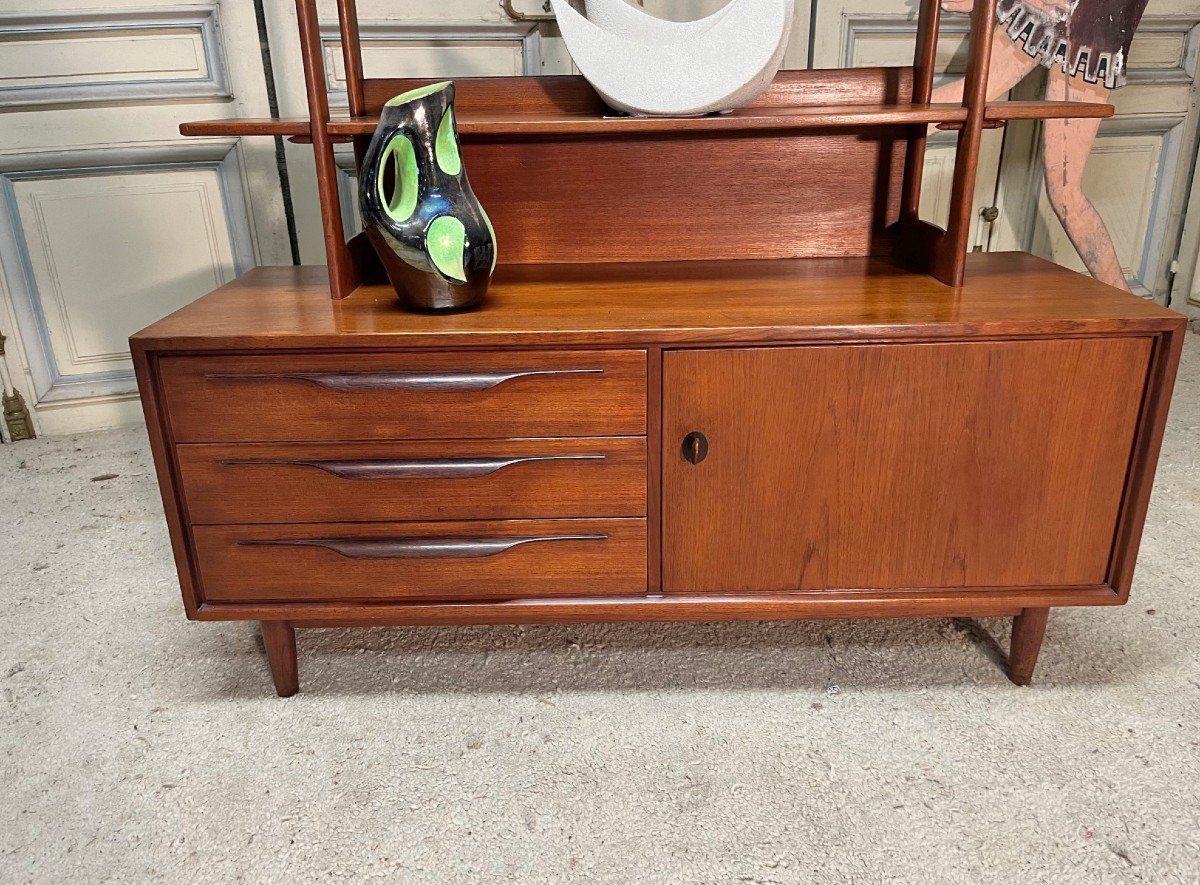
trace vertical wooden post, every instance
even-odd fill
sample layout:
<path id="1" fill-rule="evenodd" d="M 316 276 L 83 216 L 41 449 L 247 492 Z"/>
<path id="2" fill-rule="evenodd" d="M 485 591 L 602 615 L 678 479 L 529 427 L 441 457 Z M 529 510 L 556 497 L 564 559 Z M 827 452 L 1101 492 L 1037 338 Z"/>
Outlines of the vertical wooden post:
<path id="1" fill-rule="evenodd" d="M 264 644 L 277 694 L 281 697 L 289 697 L 296 694 L 299 689 L 297 659 L 294 627 L 286 621 L 262 621 L 261 627 Z"/>
<path id="2" fill-rule="evenodd" d="M 1049 608 L 1041 608 L 1026 608 L 1014 620 L 1010 648 L 1008 667 L 1008 675 L 1011 681 L 1018 685 L 1030 685 L 1048 620 Z"/>
<path id="3" fill-rule="evenodd" d="M 350 117 L 360 117 L 367 115 L 364 86 L 364 74 L 356 0 L 339 0 L 337 2 Z M 357 168 L 361 168 L 370 138 L 362 136 L 357 136 L 352 140 Z"/>
<path id="4" fill-rule="evenodd" d="M 345 68 L 350 116 L 355 117 L 365 115 L 364 77 L 361 50 L 361 42 L 355 0 L 337 0 L 342 49 Z"/>
<path id="5" fill-rule="evenodd" d="M 931 100 L 935 70 L 941 11 L 940 0 L 921 0 L 914 62 L 912 100 L 913 104 L 928 104 Z M 927 126 L 914 127 L 908 141 L 901 209 L 901 219 L 906 224 L 912 224 L 918 221 L 923 173 L 927 141 Z"/>
<path id="6" fill-rule="evenodd" d="M 958 287 L 963 283 L 972 216 L 974 192 L 987 103 L 987 90 L 993 34 L 996 18 L 995 0 L 977 0 L 972 11 L 968 64 L 965 77 L 963 105 L 967 110 L 967 116 L 958 138 L 949 217 L 946 233 L 937 243 L 934 251 L 931 274 L 947 285 Z"/>
<path id="7" fill-rule="evenodd" d="M 310 134 L 315 161 L 332 298 L 339 299 L 347 297 L 359 283 L 358 272 L 345 240 L 337 182 L 337 172 L 332 140 L 328 131 L 329 109 L 316 0 L 296 0 L 297 13 L 310 119 Z"/>

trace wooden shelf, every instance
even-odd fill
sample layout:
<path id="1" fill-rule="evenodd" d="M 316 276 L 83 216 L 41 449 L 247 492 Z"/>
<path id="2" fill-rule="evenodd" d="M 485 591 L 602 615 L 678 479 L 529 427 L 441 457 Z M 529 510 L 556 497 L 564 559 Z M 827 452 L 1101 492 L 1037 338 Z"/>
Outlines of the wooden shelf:
<path id="1" fill-rule="evenodd" d="M 331 301 L 326 267 L 259 267 L 134 336 L 138 346 L 159 349 L 199 350 L 235 347 L 270 349 L 298 347 L 378 350 L 391 347 L 566 346 L 624 346 L 842 340 L 856 336 L 871 342 L 921 338 L 944 340 L 997 334 L 1090 335 L 1111 333 L 1115 329 L 1153 331 L 1175 329 L 1183 320 L 1164 308 L 1024 253 L 971 253 L 968 282 L 957 290 L 883 259 L 862 258 L 537 265 L 500 265 L 483 308 L 457 314 L 421 314 L 403 310 L 388 284 L 361 285 L 346 300 Z"/>
<path id="2" fill-rule="evenodd" d="M 967 110 L 958 104 L 893 104 L 885 105 L 862 105 L 747 108 L 725 115 L 690 118 L 607 117 L 590 114 L 462 114 L 457 121 L 462 137 L 582 136 L 591 135 L 698 133 L 772 131 L 873 126 L 960 124 L 966 120 Z M 181 124 L 180 131 L 185 136 L 269 136 L 306 138 L 309 134 L 309 121 L 302 118 L 200 120 Z M 1110 117 L 1114 111 L 1113 105 L 1083 102 L 1015 101 L 988 104 L 985 120 L 994 124 L 1012 120 Z M 329 134 L 340 137 L 371 135 L 378 124 L 379 117 L 334 117 L 329 124 Z"/>

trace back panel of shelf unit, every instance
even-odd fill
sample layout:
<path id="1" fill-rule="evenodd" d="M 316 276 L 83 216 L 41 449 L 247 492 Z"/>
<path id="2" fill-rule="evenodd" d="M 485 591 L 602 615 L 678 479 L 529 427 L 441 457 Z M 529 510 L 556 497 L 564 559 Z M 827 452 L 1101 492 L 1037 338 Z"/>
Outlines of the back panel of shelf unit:
<path id="1" fill-rule="evenodd" d="M 464 136 L 463 153 L 471 183 L 497 229 L 501 262 L 514 264 L 620 262 L 753 258 L 849 257 L 890 254 L 894 245 L 891 229 L 898 220 L 904 160 L 911 126 L 876 126 L 803 132 L 706 133 L 594 136 Z M 608 113 L 590 86 L 579 76 L 458 79 L 456 101 L 458 117 L 501 113 L 555 116 Z M 911 68 L 876 68 L 839 71 L 782 72 L 757 106 L 870 105 L 906 103 L 911 99 Z M 386 100 L 422 82 L 410 80 L 366 80 L 368 112 L 377 112 Z"/>

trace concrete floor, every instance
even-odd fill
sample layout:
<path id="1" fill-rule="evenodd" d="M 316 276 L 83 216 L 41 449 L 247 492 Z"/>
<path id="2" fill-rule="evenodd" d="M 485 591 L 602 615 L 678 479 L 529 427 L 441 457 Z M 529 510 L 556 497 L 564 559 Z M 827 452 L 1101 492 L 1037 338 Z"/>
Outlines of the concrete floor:
<path id="1" fill-rule="evenodd" d="M 1006 621 L 650 625 L 301 632 L 302 695 L 284 702 L 274 697 L 254 624 L 190 624 L 184 620 L 143 431 L 130 429 L 0 448 L 0 882 L 289 882 L 327 880 L 419 882 L 920 882 L 1200 882 L 1200 553 L 1200 337 L 1188 343 L 1133 596 L 1128 607 L 1053 612 L 1035 687 L 1015 689 L 998 669 L 996 643 L 1007 643 Z"/>

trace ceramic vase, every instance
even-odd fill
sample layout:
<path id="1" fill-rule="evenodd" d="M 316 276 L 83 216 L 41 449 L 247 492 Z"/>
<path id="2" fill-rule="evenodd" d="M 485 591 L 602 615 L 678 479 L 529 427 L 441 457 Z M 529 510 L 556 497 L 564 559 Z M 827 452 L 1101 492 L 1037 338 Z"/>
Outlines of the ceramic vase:
<path id="1" fill-rule="evenodd" d="M 640 116 L 694 116 L 728 112 L 751 103 L 768 88 L 783 63 L 795 17 L 795 0 L 733 0 L 706 18 L 685 22 L 665 21 L 623 0 L 586 0 L 586 17 L 575 10 L 567 0 L 550 0 L 560 33 L 577 67 L 607 104 L 619 111 Z"/>
<path id="2" fill-rule="evenodd" d="M 454 83 L 445 81 L 398 95 L 386 104 L 360 170 L 360 203 L 365 229 L 401 302 L 411 309 L 426 311 L 462 310 L 479 305 L 485 297 L 496 262 L 495 235 L 490 220 L 471 189 L 462 160 L 454 114 Z"/>

